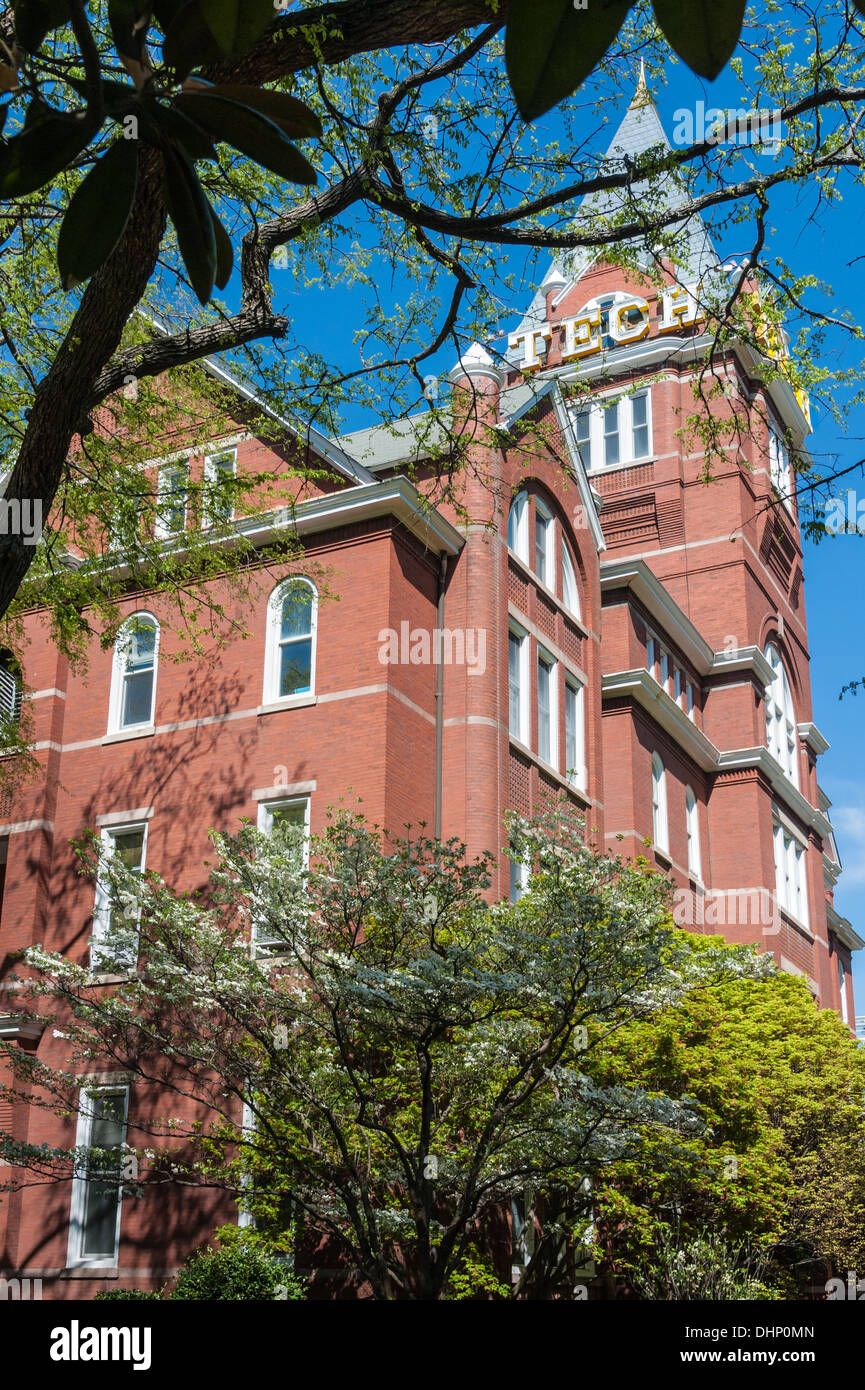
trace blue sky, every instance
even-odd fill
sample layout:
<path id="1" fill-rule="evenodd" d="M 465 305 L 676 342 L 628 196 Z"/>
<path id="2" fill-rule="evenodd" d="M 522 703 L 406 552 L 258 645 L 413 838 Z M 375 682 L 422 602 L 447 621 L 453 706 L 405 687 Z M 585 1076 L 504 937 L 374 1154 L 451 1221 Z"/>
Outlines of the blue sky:
<path id="1" fill-rule="evenodd" d="M 856 615 L 865 577 L 865 536 L 839 535 L 817 545 L 805 543 L 805 598 L 812 666 L 813 718 L 832 746 L 820 761 L 819 782 L 833 803 L 832 815 L 844 871 L 836 896 L 836 907 L 865 937 L 865 788 L 862 781 L 865 746 L 865 692 L 838 698 L 844 683 L 865 676 L 865 627 Z M 821 305 L 830 311 L 849 310 L 857 324 L 865 324 L 865 254 L 860 261 L 860 229 L 865 221 L 865 192 L 847 181 L 843 203 L 816 210 L 811 190 L 774 190 L 770 198 L 774 253 L 783 257 L 796 273 L 812 273 L 831 283 L 833 292 Z M 360 295 L 338 287 L 338 320 L 334 320 L 334 293 L 327 288 L 304 290 L 277 270 L 273 276 L 277 309 L 289 311 L 303 344 L 350 368 L 357 363 L 350 332 L 362 319 Z M 865 456 L 865 406 L 852 405 L 842 428 L 812 399 L 815 431 L 808 443 L 820 469 L 845 468 Z M 727 70 L 712 84 L 703 83 L 680 68 L 673 69 L 669 86 L 653 93 L 667 134 L 672 137 L 676 111 L 703 99 L 707 107 L 738 108 L 745 105 L 733 75 Z M 837 368 L 859 366 L 865 356 L 865 345 L 853 342 L 843 330 L 829 330 L 824 353 Z M 549 253 L 541 252 L 524 277 L 524 294 L 513 296 L 514 328 L 550 261 Z M 609 102 L 596 147 L 606 149 L 627 107 L 627 96 Z M 753 228 L 747 223 L 716 243 L 723 256 L 747 253 Z M 853 958 L 858 1013 L 865 1014 L 865 950 Z M 834 495 L 853 487 L 858 499 L 865 499 L 861 468 L 829 491 Z M 426 369 L 446 372 L 454 360 L 453 346 L 447 346 Z M 551 135 L 561 139 L 562 123 L 554 112 L 543 121 Z M 349 414 L 344 429 L 374 422 L 367 417 Z M 392 301 L 400 299 L 399 273 L 388 286 Z M 504 250 L 501 259 L 516 269 L 516 261 Z M 586 112 L 587 132 L 598 123 Z"/>

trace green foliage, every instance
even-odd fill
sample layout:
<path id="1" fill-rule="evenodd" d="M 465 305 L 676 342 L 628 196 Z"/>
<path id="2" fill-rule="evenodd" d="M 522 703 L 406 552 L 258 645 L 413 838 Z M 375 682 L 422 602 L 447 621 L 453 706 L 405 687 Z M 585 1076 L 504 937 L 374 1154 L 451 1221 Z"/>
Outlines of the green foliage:
<path id="1" fill-rule="evenodd" d="M 581 1248 L 592 1202 L 585 1179 L 629 1158 L 653 1130 L 686 1137 L 701 1125 L 688 1098 L 654 1095 L 622 1074 L 608 1084 L 593 1077 L 589 1059 L 610 1034 L 669 1005 L 694 987 L 733 978 L 760 978 L 773 967 L 747 947 L 690 952 L 669 925 L 667 880 L 585 846 L 582 824 L 564 804 L 553 803 L 537 821 L 512 821 L 512 853 L 534 866 L 529 890 L 516 906 L 488 903 L 490 858 L 468 861 L 461 843 L 386 838 L 356 815 L 341 811 L 311 846 L 310 868 L 303 867 L 302 828 L 285 825 L 268 838 L 248 825 L 236 836 L 214 835 L 218 856 L 207 898 L 178 897 L 154 876 L 129 875 L 116 855 L 106 875 L 108 892 L 141 908 L 141 950 L 147 968 L 108 995 L 94 998 L 85 969 L 35 948 L 26 957 L 44 982 L 21 987 L 62 1008 L 65 1034 L 82 1053 L 120 1047 L 133 1076 L 157 1054 L 183 1069 L 183 1089 L 207 1094 L 209 1121 L 186 1129 L 171 1121 L 162 1137 L 178 1179 L 226 1187 L 254 1217 L 269 1241 L 296 1226 L 300 1247 L 326 1248 L 361 1272 L 379 1299 L 496 1292 L 479 1274 L 496 1221 L 531 1189 L 546 1226 L 532 1259 L 531 1297 L 562 1287 Z M 266 958 L 250 959 L 249 922 L 272 947 Z M 248 1118 L 240 1129 L 241 1099 Z"/>
<path id="2" fill-rule="evenodd" d="M 634 0 L 592 0 L 579 6 L 572 0 L 510 0 L 505 45 L 508 75 L 520 112 L 526 121 L 535 119 L 575 92 L 605 57 L 632 8 Z M 730 0 L 722 5 L 715 0 L 653 0 L 656 21 L 676 54 L 698 75 L 713 81 L 732 55 L 739 40 L 747 0 Z"/>
<path id="3" fill-rule="evenodd" d="M 106 117 L 122 129 L 121 137 L 108 148 L 75 193 L 64 220 L 58 247 L 58 267 L 64 290 L 90 279 L 120 242 L 135 201 L 140 147 L 148 146 L 162 153 L 166 202 L 192 286 L 201 304 L 209 302 L 215 284 L 223 289 L 231 273 L 224 242 L 217 253 L 214 210 L 193 163 L 217 159 L 213 141 L 228 143 L 285 181 L 312 185 L 317 174 L 289 137 L 321 135 L 319 118 L 296 97 L 237 84 L 216 87 L 200 78 L 186 83 L 189 73 L 216 58 L 241 56 L 276 17 L 270 0 L 214 0 L 152 8 L 136 0 L 108 0 L 107 15 L 112 44 L 135 84 L 119 83 L 111 74 L 116 68 L 85 13 L 63 0 L 23 0 L 14 7 L 16 36 L 29 58 L 16 90 L 16 100 L 31 100 L 22 127 L 0 146 L 0 199 L 19 198 L 44 186 L 76 162 L 102 129 Z M 39 53 L 49 32 L 71 22 L 81 51 L 78 63 L 45 61 Z M 153 20 L 165 25 L 163 64 L 154 71 L 146 43 Z M 58 100 L 57 76 L 72 96 L 65 110 L 46 101 L 42 87 Z"/>
<path id="4" fill-rule="evenodd" d="M 272 1301 L 280 1295 L 294 1299 L 303 1298 L 301 1286 L 274 1258 L 247 1243 L 239 1242 L 232 1247 L 200 1251 L 188 1259 L 178 1275 L 170 1296 L 173 1301 Z"/>
<path id="5" fill-rule="evenodd" d="M 682 1243 L 678 1242 L 669 1230 L 660 1235 L 650 1260 L 633 1274 L 633 1284 L 638 1293 L 647 1300 L 704 1301 L 777 1300 L 781 1295 L 760 1281 L 753 1271 L 759 1264 L 750 1255 L 745 1241 L 730 1246 L 720 1233 L 710 1232 Z"/>
<path id="6" fill-rule="evenodd" d="M 832 1011 L 818 1011 L 803 980 L 782 972 L 762 981 L 739 981 L 696 991 L 671 1008 L 624 1028 L 590 1059 L 593 1075 L 608 1083 L 626 1078 L 643 1083 L 651 1092 L 692 1100 L 704 1127 L 688 1136 L 649 1132 L 633 1158 L 612 1164 L 594 1188 L 605 1235 L 601 1245 L 610 1268 L 623 1277 L 645 1277 L 675 1232 L 680 1249 L 713 1229 L 734 1245 L 748 1237 L 774 1252 L 765 1278 L 790 1292 L 822 1260 L 854 1269 L 865 1257 L 865 1056 Z M 718 938 L 691 937 L 690 950 L 706 957 L 724 947 Z"/>

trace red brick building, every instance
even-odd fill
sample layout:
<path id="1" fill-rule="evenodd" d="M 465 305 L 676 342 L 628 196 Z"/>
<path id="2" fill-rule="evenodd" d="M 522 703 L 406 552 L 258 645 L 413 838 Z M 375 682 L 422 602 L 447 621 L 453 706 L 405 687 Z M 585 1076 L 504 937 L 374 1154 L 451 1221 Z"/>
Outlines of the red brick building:
<path id="1" fill-rule="evenodd" d="M 310 430 L 304 443 L 329 477 L 306 490 L 295 511 L 236 525 L 258 545 L 295 528 L 306 554 L 277 573 L 263 563 L 241 615 L 249 637 L 191 662 L 172 663 L 176 639 L 155 595 L 130 591 L 115 652 L 92 645 L 85 670 L 72 670 L 46 637 L 43 615 L 34 611 L 22 675 L 42 775 L 0 810 L 0 985 L 19 950 L 37 941 L 98 969 L 111 912 L 76 873 L 70 841 L 91 826 L 132 865 L 147 865 L 183 891 L 204 882 L 209 830 L 287 812 L 318 831 L 330 805 L 359 796 L 368 818 L 392 829 L 420 821 L 466 841 L 472 853 L 502 846 L 506 810 L 534 811 L 549 791 L 566 793 L 585 813 L 589 838 L 611 852 L 646 853 L 675 883 L 677 921 L 769 949 L 782 968 L 805 975 L 816 1000 L 854 1024 L 849 954 L 863 943 L 831 903 L 840 867 L 816 766 L 827 745 L 813 719 L 792 451 L 807 449 L 808 407 L 779 376 L 766 385 L 752 347 L 733 346 L 712 380 L 701 378 L 703 287 L 730 277 L 699 223 L 680 229 L 686 264 L 662 283 L 580 255 L 553 266 L 497 360 L 476 344 L 451 373 L 457 425 L 469 443 L 462 512 L 433 505 L 435 466 L 424 462 L 439 437 L 426 414 L 331 441 Z M 160 1193 L 90 1211 L 81 1181 L 6 1196 L 0 1204 L 0 1273 L 42 1280 L 46 1298 L 90 1297 L 99 1288 L 163 1280 L 233 1210 L 213 1196 L 190 1206 Z M 216 478 L 222 469 L 249 475 L 273 463 L 273 448 L 242 425 L 233 433 L 161 463 L 165 532 L 174 542 L 187 526 L 183 479 Z M 119 1073 L 88 1077 L 91 1113 L 79 1120 L 78 1143 L 109 1142 L 135 1121 L 135 1102 Z M 611 160 L 664 140 L 655 107 L 639 92 L 610 149 Z M 684 425 L 700 411 L 740 420 L 705 478 L 706 448 Z M 0 1034 L 57 1065 L 64 1040 L 2 1012 Z M 19 1106 L 0 1118 L 22 1140 L 70 1143 L 51 1116 Z M 502 854 L 496 894 L 520 893 L 520 875 Z M 0 689 L 10 709 L 20 694 L 11 666 Z M 609 194 L 584 204 L 584 219 L 610 210 Z M 308 587 L 286 605 L 288 576 L 306 576 Z M 285 458 L 299 446 L 286 426 Z"/>

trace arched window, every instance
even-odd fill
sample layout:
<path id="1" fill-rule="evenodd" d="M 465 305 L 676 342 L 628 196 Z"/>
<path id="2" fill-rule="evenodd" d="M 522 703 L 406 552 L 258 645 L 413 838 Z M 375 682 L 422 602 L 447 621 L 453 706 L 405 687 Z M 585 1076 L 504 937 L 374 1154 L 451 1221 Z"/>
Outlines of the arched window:
<path id="1" fill-rule="evenodd" d="M 659 754 L 655 752 L 652 757 L 653 829 L 653 839 L 656 848 L 668 853 L 669 845 L 666 786 L 666 776 L 663 762 Z"/>
<path id="2" fill-rule="evenodd" d="M 18 664 L 11 652 L 7 650 L 0 650 L 0 723 L 10 721 L 15 725 L 19 724 L 23 684 Z"/>
<path id="3" fill-rule="evenodd" d="M 281 583 L 273 592 L 269 602 L 264 697 L 264 703 L 273 703 L 301 696 L 310 696 L 314 693 L 317 608 L 317 592 L 313 584 L 306 578 L 292 578 Z"/>
<path id="4" fill-rule="evenodd" d="M 511 504 L 508 520 L 508 545 L 524 562 L 528 564 L 528 498 L 526 492 L 520 492 L 514 498 Z"/>
<path id="5" fill-rule="evenodd" d="M 562 541 L 562 593 L 564 606 L 576 617 L 580 617 L 579 595 L 575 567 L 567 545 L 563 536 Z"/>
<path id="6" fill-rule="evenodd" d="M 159 625 L 155 617 L 148 613 L 136 613 L 124 622 L 115 641 L 109 713 L 109 733 L 150 726 L 154 719 L 159 637 Z"/>
<path id="7" fill-rule="evenodd" d="M 696 879 L 701 879 L 701 862 L 699 828 L 699 815 L 697 801 L 692 789 L 689 785 L 686 789 L 686 818 L 688 865 L 689 873 Z"/>
<path id="8" fill-rule="evenodd" d="M 794 785 L 798 787 L 798 768 L 796 724 L 790 685 L 780 653 L 771 642 L 765 649 L 765 655 L 773 671 L 773 680 L 766 690 L 767 747 Z"/>

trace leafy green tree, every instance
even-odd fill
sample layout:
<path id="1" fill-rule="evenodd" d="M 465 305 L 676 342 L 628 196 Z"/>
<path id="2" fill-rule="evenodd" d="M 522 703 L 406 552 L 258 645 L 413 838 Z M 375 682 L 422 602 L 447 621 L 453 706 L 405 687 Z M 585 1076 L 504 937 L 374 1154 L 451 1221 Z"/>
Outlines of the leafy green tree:
<path id="1" fill-rule="evenodd" d="M 761 981 L 741 980 L 694 992 L 670 1008 L 622 1028 L 591 1055 L 591 1073 L 600 1084 L 637 1083 L 658 1094 L 693 1103 L 705 1127 L 686 1136 L 648 1131 L 637 1153 L 607 1169 L 594 1189 L 600 1215 L 600 1244 L 608 1268 L 620 1277 L 645 1281 L 651 1270 L 669 1269 L 669 1253 L 713 1231 L 735 1246 L 749 1239 L 755 1253 L 770 1251 L 767 1278 L 789 1292 L 825 1278 L 829 1263 L 842 1270 L 861 1268 L 865 1253 L 865 1055 L 833 1012 L 817 1009 L 804 980 L 781 971 Z M 725 949 L 720 938 L 690 937 L 690 949 L 706 958 Z"/>
<path id="2" fill-rule="evenodd" d="M 621 1074 L 609 1083 L 593 1080 L 589 1058 L 608 1035 L 680 999 L 690 989 L 723 979 L 760 978 L 775 967 L 746 947 L 690 952 L 669 926 L 668 884 L 644 868 L 600 855 L 582 842 L 582 826 L 565 807 L 553 807 L 539 823 L 514 822 L 512 851 L 535 866 L 530 889 L 517 905 L 487 903 L 489 860 L 466 862 L 464 846 L 420 838 L 388 842 L 356 816 L 341 812 L 313 845 L 311 869 L 301 867 L 299 828 L 286 825 L 270 839 L 248 826 L 236 838 L 218 834 L 210 903 L 178 897 L 151 875 L 143 882 L 116 864 L 110 870 L 117 900 L 141 902 L 140 969 L 111 991 L 93 989 L 86 969 L 35 947 L 26 956 L 39 975 L 20 990 L 54 1018 L 69 1040 L 69 1063 L 58 1073 L 6 1045 L 7 1055 L 38 1104 L 67 1111 L 79 1105 L 75 1082 L 83 1057 L 114 1056 L 142 1089 L 206 1100 L 205 1127 L 174 1117 L 141 1144 L 140 1185 L 170 1181 L 234 1191 L 268 1238 L 295 1225 L 299 1247 L 324 1245 L 367 1280 L 377 1299 L 461 1297 L 471 1288 L 489 1291 L 503 1218 L 513 1201 L 540 1220 L 536 1279 L 522 1280 L 519 1293 L 543 1297 L 568 1286 L 592 1208 L 587 1180 L 628 1156 L 645 1133 L 689 1134 L 698 1123 L 688 1100 L 650 1093 Z M 13 1183 L 69 1173 L 69 1155 L 0 1141 L 0 1151 L 18 1170 Z M 127 959 L 137 931 L 128 916 L 118 927 L 118 959 Z M 270 952 L 249 956 L 250 931 Z"/>

